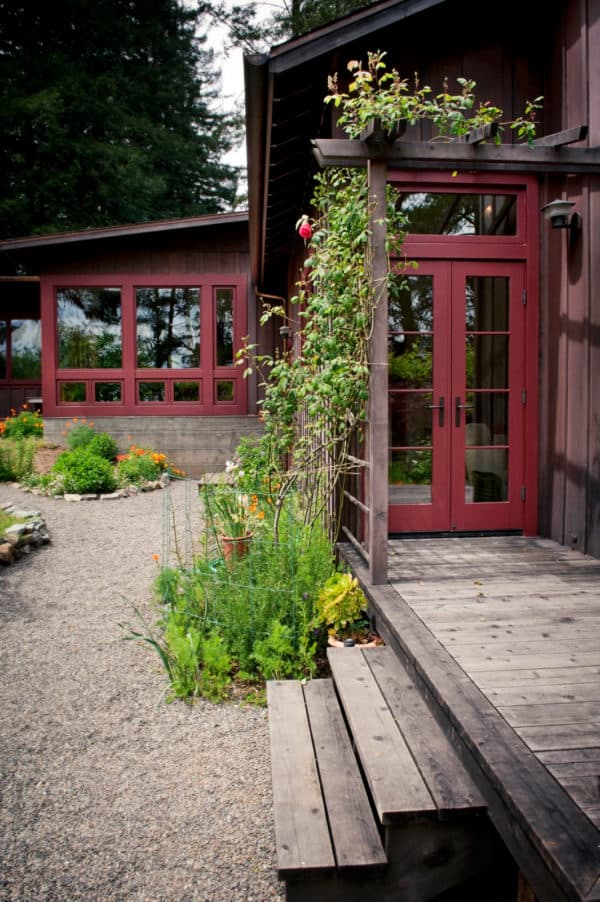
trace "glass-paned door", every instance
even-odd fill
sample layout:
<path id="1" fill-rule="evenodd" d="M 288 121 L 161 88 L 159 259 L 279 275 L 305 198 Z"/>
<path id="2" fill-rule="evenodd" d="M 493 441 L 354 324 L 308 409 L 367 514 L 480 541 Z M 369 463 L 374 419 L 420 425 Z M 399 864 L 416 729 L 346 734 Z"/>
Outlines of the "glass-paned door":
<path id="1" fill-rule="evenodd" d="M 522 523 L 523 438 L 524 418 L 523 266 L 513 263 L 422 262 L 416 271 L 398 277 L 389 297 L 389 374 L 390 452 L 389 481 L 390 532 L 404 532 L 521 529 Z"/>

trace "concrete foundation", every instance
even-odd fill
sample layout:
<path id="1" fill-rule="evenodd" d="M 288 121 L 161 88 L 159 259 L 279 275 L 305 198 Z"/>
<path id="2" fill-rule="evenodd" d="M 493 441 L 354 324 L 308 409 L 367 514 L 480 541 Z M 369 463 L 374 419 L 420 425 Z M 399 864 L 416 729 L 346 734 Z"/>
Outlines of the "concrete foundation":
<path id="1" fill-rule="evenodd" d="M 257 416 L 168 417 L 136 416 L 132 417 L 95 417 L 93 421 L 96 432 L 109 432 L 118 443 L 120 452 L 126 452 L 132 444 L 167 454 L 173 465 L 185 471 L 186 475 L 196 479 L 208 472 L 218 472 L 224 469 L 226 461 L 232 457 L 241 437 L 254 434 L 260 435 L 263 429 Z M 44 440 L 64 445 L 69 418 L 44 418 Z"/>

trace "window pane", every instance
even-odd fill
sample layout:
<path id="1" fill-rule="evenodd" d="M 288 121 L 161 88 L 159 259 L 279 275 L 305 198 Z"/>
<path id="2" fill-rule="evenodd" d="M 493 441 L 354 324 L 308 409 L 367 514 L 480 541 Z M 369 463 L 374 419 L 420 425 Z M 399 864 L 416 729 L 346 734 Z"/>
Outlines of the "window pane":
<path id="1" fill-rule="evenodd" d="M 96 382 L 94 388 L 95 398 L 95 402 L 114 403 L 121 402 L 122 392 L 122 386 L 120 382 Z"/>
<path id="2" fill-rule="evenodd" d="M 61 383 L 59 387 L 59 398 L 60 402 L 72 403 L 75 402 L 86 402 L 86 384 L 83 382 L 71 382 L 69 383 Z"/>
<path id="3" fill-rule="evenodd" d="M 420 451 L 392 451 L 389 468 L 389 503 L 394 504 L 431 504 L 432 450 Z"/>
<path id="4" fill-rule="evenodd" d="M 121 299 L 120 289 L 116 288 L 74 288 L 57 290 L 58 347 L 59 368 L 109 368 L 122 366 Z"/>
<path id="5" fill-rule="evenodd" d="M 193 382 L 189 381 L 185 382 L 178 381 L 173 384 L 173 393 L 175 402 L 199 402 L 200 398 L 200 386 L 198 382 Z"/>
<path id="6" fill-rule="evenodd" d="M 485 388 L 504 389 L 508 387 L 508 360 L 509 336 L 500 334 L 492 335 L 475 335 L 466 335 L 466 383 L 468 388 Z"/>
<path id="7" fill-rule="evenodd" d="M 466 326 L 468 330 L 477 331 L 509 331 L 509 281 L 508 277 L 469 276 L 466 283 Z"/>
<path id="8" fill-rule="evenodd" d="M 198 367 L 200 362 L 200 290 L 196 288 L 146 288 L 136 290 L 137 332 L 137 365 L 141 368 L 171 368 L 180 369 Z"/>
<path id="9" fill-rule="evenodd" d="M 486 194 L 470 194 L 425 192 L 427 193 L 405 193 L 400 195 L 399 204 L 402 211 L 408 218 L 407 232 L 415 234 L 428 234 L 461 236 L 470 235 L 491 235 L 510 236 L 516 234 L 516 214 L 517 200 L 516 195 Z"/>
<path id="10" fill-rule="evenodd" d="M 431 331 L 433 327 L 433 277 L 429 275 L 417 275 L 407 276 L 395 275 L 391 282 L 389 291 L 388 312 L 388 331 L 393 332 L 404 332 Z"/>
<path id="11" fill-rule="evenodd" d="M 165 382 L 141 382 L 138 384 L 139 400 L 141 402 L 161 402 L 165 400 Z"/>
<path id="12" fill-rule="evenodd" d="M 216 362 L 218 366 L 233 366 L 233 288 L 218 288 L 216 292 Z"/>
<path id="13" fill-rule="evenodd" d="M 41 321 L 31 319 L 19 320 L 13 319 L 11 323 L 11 379 L 28 379 L 41 378 Z"/>
<path id="14" fill-rule="evenodd" d="M 6 361 L 7 339 L 7 325 L 5 321 L 0 321 L 0 379 L 5 379 L 7 376 Z"/>
<path id="15" fill-rule="evenodd" d="M 467 445 L 505 445 L 508 441 L 508 405 L 509 397 L 508 392 L 468 392 L 466 400 L 468 407 L 466 413 L 466 426 L 465 441 Z"/>
<path id="16" fill-rule="evenodd" d="M 506 501 L 508 497 L 508 449 L 489 449 L 470 449 L 465 452 L 466 463 L 465 498 L 466 503 L 485 503 Z"/>
<path id="17" fill-rule="evenodd" d="M 216 400 L 219 402 L 226 402 L 234 400 L 234 383 L 231 381 L 217 381 L 216 386 Z"/>
<path id="18" fill-rule="evenodd" d="M 432 411 L 429 406 L 433 403 L 431 393 L 404 392 L 391 391 L 389 395 L 389 408 L 391 445 L 395 447 L 402 446 L 431 445 L 432 437 Z"/>
<path id="19" fill-rule="evenodd" d="M 428 387 L 432 385 L 433 369 L 433 335 L 402 334 L 390 338 L 390 348 L 388 356 L 389 371 L 389 380 L 391 384 L 407 387 Z"/>

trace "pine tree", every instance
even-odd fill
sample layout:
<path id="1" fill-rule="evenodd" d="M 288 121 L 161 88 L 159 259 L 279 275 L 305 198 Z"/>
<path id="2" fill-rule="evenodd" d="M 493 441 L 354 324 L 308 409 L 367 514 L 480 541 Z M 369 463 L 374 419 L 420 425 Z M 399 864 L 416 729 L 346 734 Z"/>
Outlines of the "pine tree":
<path id="1" fill-rule="evenodd" d="M 217 212 L 232 207 L 236 192 L 238 171 L 219 162 L 239 137 L 240 121 L 215 111 L 219 73 L 215 70 L 212 51 L 205 49 L 201 16 L 177 0 L 67 0 L 0 0 L 0 163 L 3 175 L 0 191 L 0 236 L 7 237 Z"/>

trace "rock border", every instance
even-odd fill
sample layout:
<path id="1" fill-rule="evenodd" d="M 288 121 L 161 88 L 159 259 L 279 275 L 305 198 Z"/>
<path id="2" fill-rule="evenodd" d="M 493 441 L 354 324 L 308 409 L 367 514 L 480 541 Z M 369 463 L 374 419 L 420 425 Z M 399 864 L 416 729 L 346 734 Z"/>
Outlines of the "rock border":
<path id="1" fill-rule="evenodd" d="M 111 493 L 96 493 L 76 494 L 72 493 L 58 494 L 50 494 L 38 488 L 30 488 L 20 483 L 12 483 L 13 487 L 20 488 L 23 492 L 39 496 L 51 497 L 57 500 L 64 500 L 68 502 L 90 501 L 97 500 L 103 501 L 112 500 L 116 500 L 167 487 L 171 481 L 168 473 L 163 473 L 159 480 L 152 481 L 138 485 L 130 485 Z"/>
<path id="2" fill-rule="evenodd" d="M 0 537 L 0 563 L 11 564 L 30 553 L 33 548 L 50 543 L 50 536 L 46 524 L 39 511 L 20 510 L 17 506 L 11 503 L 0 504 L 0 510 L 22 521 L 8 527 Z"/>

